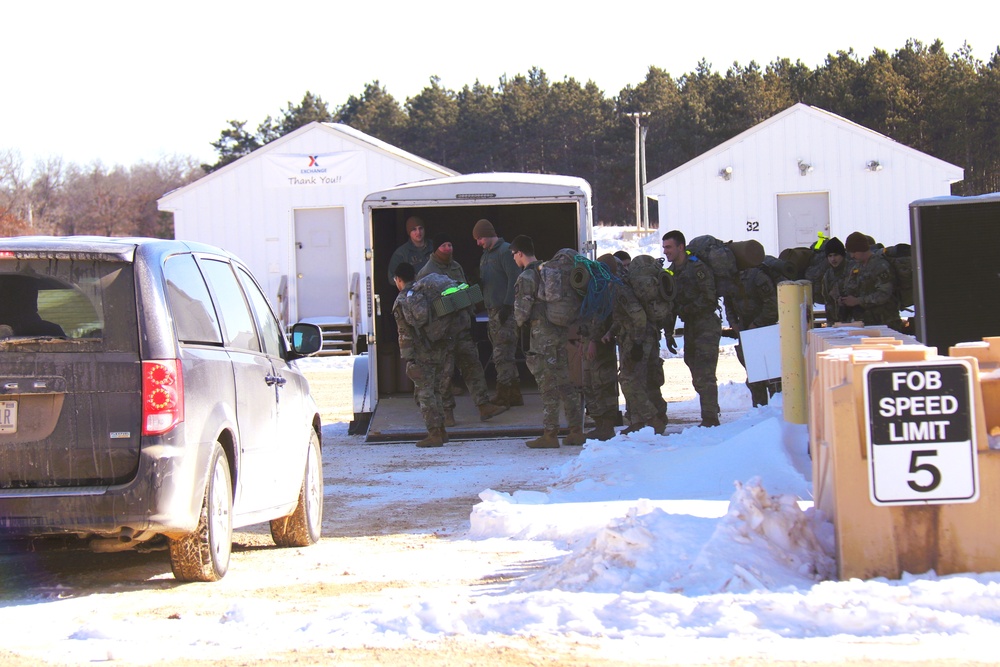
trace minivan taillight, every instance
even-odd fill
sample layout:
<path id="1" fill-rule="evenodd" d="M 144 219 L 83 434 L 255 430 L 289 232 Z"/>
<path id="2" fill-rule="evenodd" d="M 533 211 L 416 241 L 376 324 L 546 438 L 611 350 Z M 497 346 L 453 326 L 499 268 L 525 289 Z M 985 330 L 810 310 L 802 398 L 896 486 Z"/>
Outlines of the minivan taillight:
<path id="1" fill-rule="evenodd" d="M 142 361 L 142 395 L 143 399 L 142 414 L 142 435 L 159 435 L 167 432 L 184 420 L 183 401 L 183 386 L 181 364 L 179 360 Z"/>

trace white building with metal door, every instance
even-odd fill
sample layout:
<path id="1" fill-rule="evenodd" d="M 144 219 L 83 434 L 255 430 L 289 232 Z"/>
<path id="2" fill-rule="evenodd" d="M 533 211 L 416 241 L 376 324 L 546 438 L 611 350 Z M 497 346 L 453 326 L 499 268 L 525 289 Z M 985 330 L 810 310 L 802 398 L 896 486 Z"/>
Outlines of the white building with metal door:
<path id="1" fill-rule="evenodd" d="M 886 245 L 910 241 L 908 204 L 918 199 L 951 194 L 950 185 L 964 178 L 964 169 L 911 148 L 839 116 L 804 104 L 797 104 L 646 184 L 645 193 L 658 201 L 660 234 L 677 228 L 690 238 L 708 233 L 725 241 L 756 239 L 775 257 L 784 248 L 813 245 L 819 232 L 842 239 L 855 230 L 863 231 Z"/>
<path id="2" fill-rule="evenodd" d="M 408 182 L 453 175 L 457 173 L 341 124 L 313 122 L 186 186 L 173 191 L 158 200 L 159 210 L 173 212 L 175 238 L 211 243 L 235 253 L 247 263 L 286 323 L 305 319 L 320 324 L 328 332 L 329 344 L 324 348 L 339 347 L 348 351 L 357 338 L 363 283 L 365 255 L 362 203 L 367 194 Z"/>

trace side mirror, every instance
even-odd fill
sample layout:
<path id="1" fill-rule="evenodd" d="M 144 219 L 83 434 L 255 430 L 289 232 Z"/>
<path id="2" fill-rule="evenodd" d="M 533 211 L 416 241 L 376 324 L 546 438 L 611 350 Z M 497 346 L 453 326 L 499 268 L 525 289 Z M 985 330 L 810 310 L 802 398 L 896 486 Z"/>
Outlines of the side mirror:
<path id="1" fill-rule="evenodd" d="M 298 356 L 310 356 L 320 351 L 322 344 L 322 332 L 319 326 L 314 324 L 301 322 L 293 325 L 290 330 L 291 348 L 292 352 Z"/>

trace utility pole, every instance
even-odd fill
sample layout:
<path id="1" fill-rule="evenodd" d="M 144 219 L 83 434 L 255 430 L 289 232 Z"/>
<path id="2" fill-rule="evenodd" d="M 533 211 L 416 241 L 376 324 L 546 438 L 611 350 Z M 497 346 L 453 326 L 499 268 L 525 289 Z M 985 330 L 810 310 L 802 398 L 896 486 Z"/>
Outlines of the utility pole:
<path id="1" fill-rule="evenodd" d="M 637 111 L 624 114 L 632 119 L 635 125 L 636 132 L 635 139 L 635 170 L 636 192 L 636 224 L 637 232 L 643 231 L 648 225 L 648 206 L 645 200 L 644 192 L 645 178 L 645 152 L 644 147 L 647 128 L 641 126 L 641 119 L 649 116 L 650 112 Z"/>

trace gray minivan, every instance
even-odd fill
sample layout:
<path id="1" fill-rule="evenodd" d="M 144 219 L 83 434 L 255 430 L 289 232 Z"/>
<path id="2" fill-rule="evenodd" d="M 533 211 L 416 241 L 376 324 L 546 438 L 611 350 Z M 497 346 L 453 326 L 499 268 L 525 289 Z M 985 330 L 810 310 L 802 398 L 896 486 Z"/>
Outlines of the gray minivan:
<path id="1" fill-rule="evenodd" d="M 248 269 L 236 257 L 214 246 L 175 240 L 90 237 L 21 237 L 0 239 L 0 540 L 76 536 L 97 551 L 168 547 L 174 577 L 187 581 L 216 581 L 227 573 L 233 528 L 268 521 L 278 546 L 306 546 L 320 539 L 323 490 L 320 417 L 306 381 L 293 360 L 319 351 L 322 333 L 314 324 L 295 324 L 287 339 L 265 296 Z"/>

